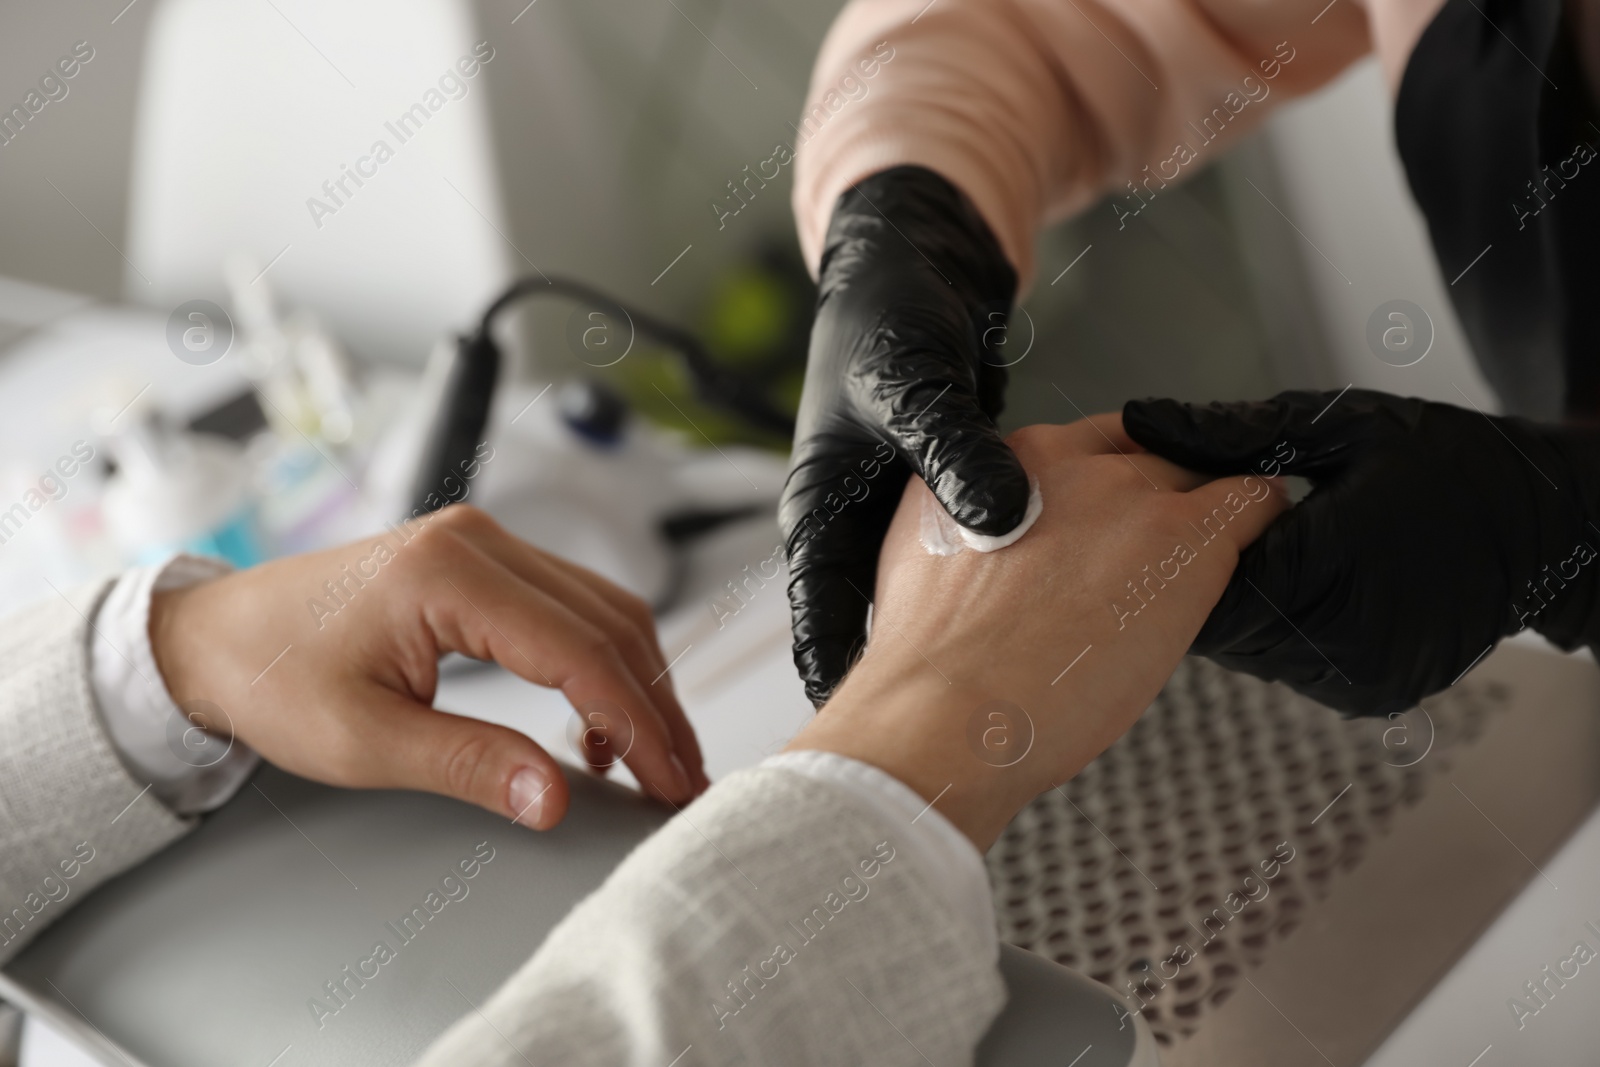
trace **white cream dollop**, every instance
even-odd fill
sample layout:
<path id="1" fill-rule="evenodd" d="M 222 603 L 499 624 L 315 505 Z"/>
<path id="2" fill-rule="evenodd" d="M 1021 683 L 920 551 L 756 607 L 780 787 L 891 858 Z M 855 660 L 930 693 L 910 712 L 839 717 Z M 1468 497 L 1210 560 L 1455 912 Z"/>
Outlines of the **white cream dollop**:
<path id="1" fill-rule="evenodd" d="M 954 555 L 966 548 L 981 552 L 992 552 L 1010 546 L 1020 539 L 1037 520 L 1042 511 L 1042 497 L 1037 479 L 1030 476 L 1030 494 L 1024 517 L 1014 529 L 1004 534 L 992 536 L 981 534 L 961 526 L 950 516 L 931 493 L 924 494 L 919 530 L 919 541 L 930 554 L 942 556 Z"/>

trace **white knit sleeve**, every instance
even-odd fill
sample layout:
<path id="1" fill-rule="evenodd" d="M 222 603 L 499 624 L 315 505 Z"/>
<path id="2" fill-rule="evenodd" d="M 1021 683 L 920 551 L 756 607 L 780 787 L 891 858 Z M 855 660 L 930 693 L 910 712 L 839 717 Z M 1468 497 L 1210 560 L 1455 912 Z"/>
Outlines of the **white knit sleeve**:
<path id="1" fill-rule="evenodd" d="M 992 949 L 931 881 L 908 842 L 918 833 L 898 811 L 837 782 L 769 765 L 737 773 L 720 782 L 635 850 L 602 885 L 560 923 L 526 965 L 443 1036 L 419 1061 L 418 1067 L 525 1067 L 525 1063 L 803 1067 L 924 1067 L 928 1063 L 967 1065 L 1006 997 Z"/>

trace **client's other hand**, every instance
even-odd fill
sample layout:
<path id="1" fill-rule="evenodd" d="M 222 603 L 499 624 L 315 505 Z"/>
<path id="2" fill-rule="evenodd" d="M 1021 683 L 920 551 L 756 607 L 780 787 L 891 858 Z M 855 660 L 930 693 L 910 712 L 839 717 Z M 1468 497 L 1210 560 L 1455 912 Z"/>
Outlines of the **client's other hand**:
<path id="1" fill-rule="evenodd" d="M 1040 792 L 1071 777 L 1132 725 L 1164 684 L 1227 584 L 1239 554 L 1287 505 L 1275 483 L 1256 476 L 1211 480 L 1139 451 L 1123 432 L 1118 416 L 1108 414 L 1066 426 L 1034 426 L 1008 438 L 1041 493 L 1044 508 L 1036 524 L 1013 546 L 991 553 L 930 554 L 920 541 L 925 517 L 937 515 L 926 487 L 913 479 L 893 521 L 881 556 L 870 646 L 834 697 L 791 747 L 832 750 L 880 766 L 930 799 L 983 849 L 1022 805 Z"/>
<path id="2" fill-rule="evenodd" d="M 542 830 L 558 823 L 568 806 L 568 785 L 555 761 L 523 733 L 432 709 L 440 657 L 449 651 L 500 664 L 529 682 L 562 689 L 574 706 L 596 711 L 584 736 L 591 765 L 626 749 L 625 762 L 649 792 L 678 804 L 706 786 L 695 736 L 673 692 L 649 610 L 641 601 L 589 571 L 518 541 L 475 507 L 453 506 L 387 534 L 326 551 L 279 560 L 193 587 L 154 595 L 149 626 L 157 665 L 180 707 L 201 699 L 222 708 L 226 727 L 270 762 L 301 776 L 344 787 L 418 789 L 460 798 Z"/>

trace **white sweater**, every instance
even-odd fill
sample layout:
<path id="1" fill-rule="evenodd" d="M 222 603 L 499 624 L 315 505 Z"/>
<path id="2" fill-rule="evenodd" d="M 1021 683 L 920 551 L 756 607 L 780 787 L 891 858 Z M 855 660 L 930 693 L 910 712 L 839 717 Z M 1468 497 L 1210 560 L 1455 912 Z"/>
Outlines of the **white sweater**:
<path id="1" fill-rule="evenodd" d="M 776 766 L 738 773 L 717 785 L 639 848 L 556 928 L 538 952 L 481 1010 L 468 1013 L 423 1056 L 422 1065 L 633 1064 L 663 1067 L 718 1064 L 966 1064 L 1005 996 L 992 951 L 959 908 L 901 843 L 917 829 L 854 791 Z M 103 728 L 90 685 L 89 621 L 108 587 L 99 586 L 0 622 L 0 964 L 9 958 L 95 886 L 180 838 L 195 822 L 173 814 L 128 772 Z"/>
<path id="2" fill-rule="evenodd" d="M 538 1064 L 720 1065 L 724 1064 L 885 1065 L 965 1064 L 1005 998 L 992 953 L 894 842 L 908 829 L 849 792 L 782 769 L 758 768 L 725 779 L 631 854 L 598 891 L 579 904 L 478 1015 L 466 1015 L 420 1061 L 421 1067 L 469 1063 L 513 1067 Z"/>

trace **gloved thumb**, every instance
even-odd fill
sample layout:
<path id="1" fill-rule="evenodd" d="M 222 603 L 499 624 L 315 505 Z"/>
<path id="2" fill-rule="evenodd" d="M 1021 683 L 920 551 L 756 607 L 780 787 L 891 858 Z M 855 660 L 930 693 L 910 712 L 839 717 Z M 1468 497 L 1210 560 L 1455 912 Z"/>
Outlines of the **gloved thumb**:
<path id="1" fill-rule="evenodd" d="M 1026 514 L 1030 489 L 1026 472 L 969 386 L 962 383 L 929 381 L 903 398 L 910 413 L 888 421 L 887 428 L 897 448 L 957 523 L 982 535 L 998 536 L 1012 531 Z M 937 394 L 919 408 L 920 394 Z"/>

